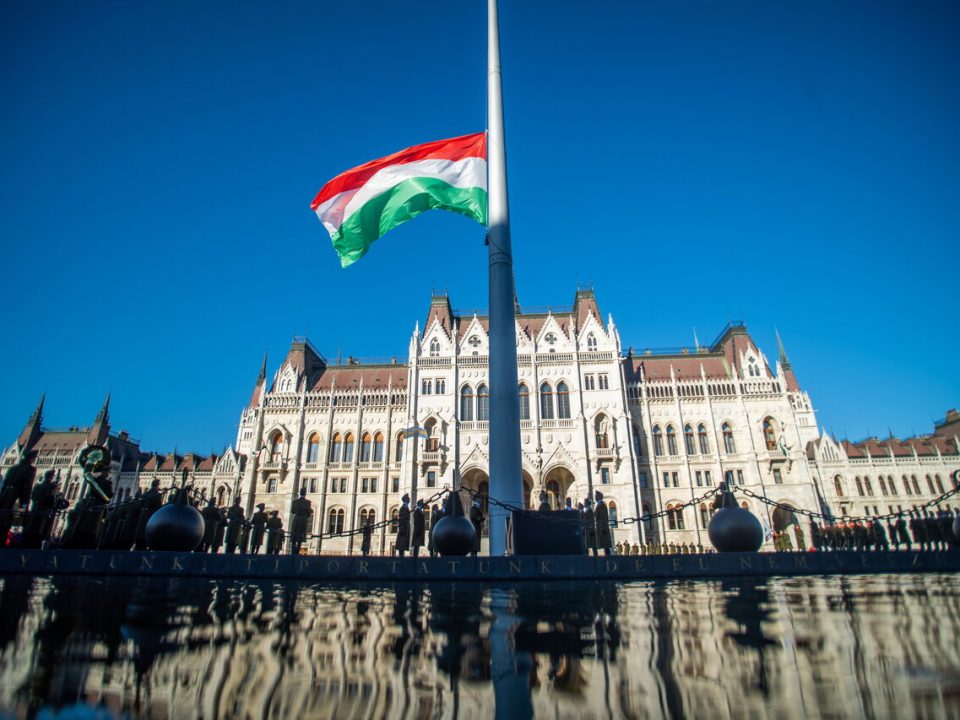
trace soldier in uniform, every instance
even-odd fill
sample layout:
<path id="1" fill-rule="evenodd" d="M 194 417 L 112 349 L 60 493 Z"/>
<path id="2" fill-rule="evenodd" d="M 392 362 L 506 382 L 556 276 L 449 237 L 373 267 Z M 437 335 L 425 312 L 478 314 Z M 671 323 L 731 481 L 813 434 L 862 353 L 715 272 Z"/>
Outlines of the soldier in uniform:
<path id="1" fill-rule="evenodd" d="M 279 516 L 279 511 L 273 510 L 266 522 L 267 547 L 266 554 L 279 554 L 283 543 L 283 523 Z"/>
<path id="2" fill-rule="evenodd" d="M 873 544 L 876 550 L 889 550 L 889 544 L 886 532 L 880 520 L 876 518 L 872 521 L 871 527 Z"/>
<path id="3" fill-rule="evenodd" d="M 418 499 L 415 507 L 412 513 L 412 533 L 411 537 L 412 555 L 416 558 L 419 554 L 420 548 L 424 545 L 425 539 L 425 518 L 423 508 L 423 500 Z"/>
<path id="4" fill-rule="evenodd" d="M 27 548 L 39 548 L 48 535 L 52 520 L 52 515 L 56 508 L 56 491 L 57 481 L 53 470 L 47 470 L 40 482 L 35 485 L 31 493 L 30 513 L 24 525 L 24 530 L 20 546 Z"/>
<path id="5" fill-rule="evenodd" d="M 398 513 L 398 530 L 395 545 L 395 550 L 398 555 L 402 557 L 409 547 L 410 519 L 410 511 L 409 506 L 410 498 L 407 493 L 402 496 L 402 504 Z"/>
<path id="6" fill-rule="evenodd" d="M 471 553 L 475 558 L 480 550 L 482 528 L 485 519 L 481 503 L 479 499 L 475 499 L 472 504 L 469 517 L 475 532 L 474 543 Z"/>
<path id="7" fill-rule="evenodd" d="M 796 540 L 796 545 L 798 550 L 802 551 L 806 550 L 805 537 L 804 533 L 801 526 L 798 524 L 794 524 L 794 532 Z"/>
<path id="8" fill-rule="evenodd" d="M 306 542 L 308 532 L 311 526 L 311 520 L 313 512 L 311 502 L 306 499 L 306 487 L 301 487 L 298 499 L 294 500 L 291 506 L 291 511 L 293 515 L 291 529 L 291 554 L 298 555 L 304 542 Z"/>
<path id="9" fill-rule="evenodd" d="M 162 505 L 162 499 L 159 490 L 159 479 L 154 478 L 151 483 L 150 487 L 140 498 L 140 504 L 135 535 L 135 544 L 134 546 L 136 550 L 144 550 L 147 548 L 145 535 L 146 526 L 150 518 Z"/>
<path id="10" fill-rule="evenodd" d="M 584 540 L 585 551 L 588 556 L 593 549 L 593 555 L 597 555 L 597 533 L 591 499 L 587 497 L 584 501 L 584 506 L 580 517 Z"/>
<path id="11" fill-rule="evenodd" d="M 30 499 L 32 487 L 36 473 L 36 468 L 30 463 L 35 453 L 24 453 L 16 464 L 11 467 L 7 472 L 0 490 L 0 549 L 6 545 L 8 532 L 13 523 L 13 516 L 16 506 L 25 506 Z"/>
<path id="12" fill-rule="evenodd" d="M 215 503 L 212 497 L 207 502 L 207 504 L 201 513 L 204 521 L 204 531 L 201 543 L 198 549 L 199 552 L 208 552 L 213 545 L 221 517 L 220 512 Z"/>
<path id="13" fill-rule="evenodd" d="M 361 529 L 362 531 L 361 552 L 364 557 L 370 554 L 372 535 L 373 530 L 372 527 L 372 523 L 369 516 L 366 516 Z"/>
<path id="14" fill-rule="evenodd" d="M 925 537 L 927 541 L 927 549 L 932 550 L 939 550 L 941 546 L 942 540 L 940 529 L 940 525 L 936 517 L 932 516 L 929 510 L 924 510 L 922 521 Z"/>
<path id="15" fill-rule="evenodd" d="M 430 517 L 430 527 L 428 541 L 428 551 L 431 557 L 436 556 L 437 552 L 434 542 L 433 532 L 443 515 L 440 508 L 436 503 L 432 507 Z"/>
<path id="16" fill-rule="evenodd" d="M 810 528 L 811 542 L 814 549 L 818 551 L 821 550 L 823 541 L 820 528 L 816 521 L 811 518 L 810 523 Z"/>
<path id="17" fill-rule="evenodd" d="M 267 518 L 267 514 L 264 512 L 265 508 L 265 503 L 261 503 L 256 506 L 258 510 L 251 516 L 251 554 L 258 554 L 263 543 Z"/>
<path id="18" fill-rule="evenodd" d="M 234 554 L 238 546 L 242 527 L 245 523 L 245 519 L 243 510 L 241 506 L 240 498 L 236 497 L 233 505 L 227 511 L 227 525 L 225 537 L 226 549 L 226 554 Z"/>
<path id="19" fill-rule="evenodd" d="M 217 507 L 218 520 L 211 551 L 213 553 L 218 553 L 224 543 L 226 528 L 226 514 L 223 508 Z"/>
<path id="20" fill-rule="evenodd" d="M 550 512 L 552 509 L 549 502 L 548 495 L 544 490 L 539 493 L 539 498 L 540 502 L 538 508 L 538 512 Z"/>
<path id="21" fill-rule="evenodd" d="M 922 522 L 917 511 L 914 511 L 911 515 L 911 519 L 909 523 L 910 530 L 913 537 L 913 541 L 922 549 L 926 549 L 926 539 L 923 530 Z"/>
<path id="22" fill-rule="evenodd" d="M 898 536 L 898 544 L 904 544 L 908 553 L 911 549 L 911 541 L 906 520 L 902 515 L 898 515 L 895 523 L 897 538 Z"/>
<path id="23" fill-rule="evenodd" d="M 596 528 L 596 545 L 598 552 L 602 549 L 605 555 L 610 555 L 612 546 L 612 532 L 609 523 L 608 509 L 603 499 L 603 494 L 598 490 L 594 493 L 596 501 L 594 516 Z"/>
<path id="24" fill-rule="evenodd" d="M 897 532 L 894 518 L 889 518 L 886 527 L 887 534 L 894 547 L 894 550 L 899 549 L 899 538 Z"/>

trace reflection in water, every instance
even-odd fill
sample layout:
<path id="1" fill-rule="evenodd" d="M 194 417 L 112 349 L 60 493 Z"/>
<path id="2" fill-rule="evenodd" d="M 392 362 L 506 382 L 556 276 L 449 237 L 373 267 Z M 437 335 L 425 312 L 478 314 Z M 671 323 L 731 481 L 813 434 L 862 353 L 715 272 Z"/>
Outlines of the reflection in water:
<path id="1" fill-rule="evenodd" d="M 955 717 L 960 715 L 960 661 L 956 639 L 960 626 L 960 598 L 951 575 L 888 576 L 617 583 L 519 583 L 512 587 L 462 583 L 330 586 L 318 584 L 166 579 L 4 578 L 0 592 L 0 713 L 31 717 L 45 708 L 66 708 L 79 703 L 119 715 L 162 718 L 264 717 L 490 717 L 498 709 L 504 717 L 848 717 Z"/>

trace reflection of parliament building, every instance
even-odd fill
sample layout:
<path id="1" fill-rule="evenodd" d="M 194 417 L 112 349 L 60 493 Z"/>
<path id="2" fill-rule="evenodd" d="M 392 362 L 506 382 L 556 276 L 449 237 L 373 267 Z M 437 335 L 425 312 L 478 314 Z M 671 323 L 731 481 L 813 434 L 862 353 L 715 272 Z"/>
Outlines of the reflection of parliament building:
<path id="1" fill-rule="evenodd" d="M 649 540 L 710 545 L 705 530 L 709 517 L 709 502 L 671 512 L 651 522 L 625 525 L 622 519 L 682 506 L 724 480 L 790 506 L 843 515 L 881 514 L 926 502 L 952 487 L 960 464 L 960 415 L 951 410 L 930 436 L 840 443 L 820 431 L 810 397 L 800 386 L 781 344 L 778 362 L 770 364 L 741 323 L 730 323 L 711 345 L 665 351 L 624 347 L 611 317 L 604 322 L 593 291 L 579 289 L 571 307 L 521 310 L 516 317 L 524 488 L 529 506 L 543 489 L 555 506 L 570 496 L 576 503 L 592 489 L 605 493 L 616 542 Z M 241 417 L 236 446 L 220 456 L 145 453 L 126 432 L 111 433 L 107 403 L 91 427 L 59 430 L 42 428 L 42 403 L 2 459 L 9 466 L 24 447 L 38 450 L 37 468 L 59 470 L 69 500 L 79 489 L 78 451 L 89 442 L 106 442 L 114 453 L 113 484 L 126 494 L 148 486 L 155 476 L 166 487 L 184 475 L 223 505 L 239 491 L 249 512 L 259 501 L 281 512 L 286 524 L 291 501 L 303 486 L 313 505 L 315 533 L 354 529 L 366 516 L 378 521 L 396 514 L 402 494 L 425 498 L 452 484 L 458 470 L 464 486 L 485 493 L 488 483 L 488 341 L 485 316 L 454 312 L 446 296 L 433 296 L 425 324 L 411 334 L 407 360 L 329 362 L 305 339 L 295 339 L 282 363 L 268 380 L 266 361 Z M 782 526 L 794 519 L 789 512 L 769 512 L 765 504 L 739 496 L 768 525 Z M 312 542 L 324 552 L 356 552 L 360 541 L 351 536 Z M 374 533 L 374 552 L 389 552 L 393 541 L 389 526 Z"/>

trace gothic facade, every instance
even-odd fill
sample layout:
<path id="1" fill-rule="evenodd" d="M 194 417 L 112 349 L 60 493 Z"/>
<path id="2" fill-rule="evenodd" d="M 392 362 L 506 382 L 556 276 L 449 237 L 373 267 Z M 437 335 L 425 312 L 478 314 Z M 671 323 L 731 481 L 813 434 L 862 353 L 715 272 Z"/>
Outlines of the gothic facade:
<path id="1" fill-rule="evenodd" d="M 611 316 L 604 320 L 593 291 L 578 290 L 572 307 L 518 310 L 516 325 L 525 503 L 535 507 L 543 490 L 554 507 L 601 489 L 608 504 L 615 542 L 671 542 L 708 547 L 709 501 L 696 501 L 722 481 L 785 506 L 841 515 L 881 514 L 927 502 L 953 486 L 960 466 L 960 420 L 952 411 L 931 435 L 903 440 L 837 441 L 820 432 L 810 397 L 800 386 L 781 343 L 776 363 L 770 363 L 741 323 L 730 323 L 710 345 L 661 350 L 625 348 Z M 295 338 L 284 360 L 269 378 L 266 358 L 248 404 L 242 409 L 235 447 L 218 456 L 143 453 L 127 433 L 111 434 L 107 402 L 91 428 L 42 429 L 42 403 L 3 458 L 9 465 L 25 447 L 38 450 L 38 469 L 53 468 L 63 473 L 68 500 L 75 496 L 80 474 L 75 455 L 87 442 L 105 442 L 114 454 L 113 485 L 126 495 L 158 478 L 165 487 L 184 477 L 223 505 L 239 493 L 248 512 L 261 501 L 289 521 L 290 504 L 303 486 L 314 508 L 313 532 L 326 534 L 354 530 L 368 516 L 375 522 L 394 516 L 405 492 L 415 501 L 456 485 L 482 495 L 488 491 L 489 399 L 487 317 L 453 310 L 447 296 L 434 296 L 423 328 L 416 323 L 405 360 L 328 362 L 306 338 Z M 741 492 L 739 499 L 770 528 L 781 528 L 797 519 L 788 509 L 775 509 Z M 360 539 L 346 535 L 313 540 L 311 551 L 357 552 Z M 391 552 L 391 526 L 374 533 L 373 552 Z M 623 523 L 627 519 L 663 511 L 667 514 L 645 522 Z"/>

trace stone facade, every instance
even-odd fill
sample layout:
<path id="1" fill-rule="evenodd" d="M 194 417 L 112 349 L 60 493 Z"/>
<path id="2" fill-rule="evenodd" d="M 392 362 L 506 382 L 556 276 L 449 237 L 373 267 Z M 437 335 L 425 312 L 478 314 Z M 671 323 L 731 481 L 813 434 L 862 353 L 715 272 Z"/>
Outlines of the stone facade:
<path id="1" fill-rule="evenodd" d="M 801 389 L 781 343 L 777 363 L 770 363 L 741 323 L 730 323 L 711 345 L 659 351 L 623 347 L 612 317 L 603 320 L 594 292 L 580 289 L 571 307 L 519 310 L 517 320 L 518 372 L 521 396 L 522 473 L 527 506 L 535 507 L 542 489 L 555 507 L 601 489 L 609 506 L 615 542 L 671 542 L 708 547 L 709 500 L 646 522 L 625 524 L 622 520 L 685 505 L 724 481 L 785 505 L 840 515 L 879 514 L 927 502 L 953 486 L 960 462 L 956 417 L 939 424 L 932 435 L 914 439 L 839 443 L 820 433 L 810 396 Z M 109 445 L 114 455 L 113 484 L 126 494 L 158 477 L 166 487 L 184 477 L 223 505 L 239 493 L 249 514 L 258 502 L 279 511 L 289 528 L 290 504 L 303 486 L 314 509 L 313 532 L 350 531 L 366 516 L 378 522 L 395 514 L 403 494 L 425 499 L 458 482 L 473 492 L 486 493 L 488 481 L 488 319 L 481 313 L 454 311 L 446 296 L 434 296 L 423 329 L 416 323 L 405 360 L 328 362 L 305 338 L 297 338 L 269 381 L 266 358 L 248 404 L 242 409 L 235 447 L 218 456 L 144 454 L 126 434 L 111 435 L 106 403 L 93 427 L 56 431 L 41 429 L 42 404 L 3 458 L 8 466 L 25 446 L 39 450 L 38 467 L 62 471 L 69 500 L 81 474 L 74 457 L 93 434 Z M 771 529 L 795 520 L 790 511 L 773 511 L 765 504 L 741 494 L 740 499 Z M 309 550 L 336 553 L 358 552 L 359 537 L 343 536 L 310 541 Z M 394 539 L 388 526 L 374 532 L 373 553 L 390 553 Z"/>

